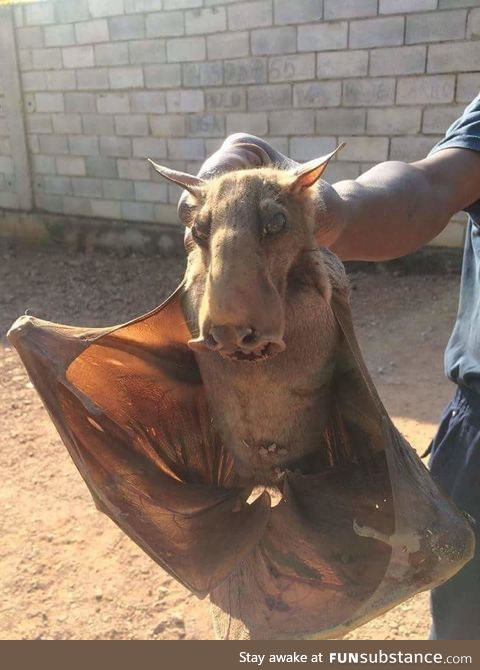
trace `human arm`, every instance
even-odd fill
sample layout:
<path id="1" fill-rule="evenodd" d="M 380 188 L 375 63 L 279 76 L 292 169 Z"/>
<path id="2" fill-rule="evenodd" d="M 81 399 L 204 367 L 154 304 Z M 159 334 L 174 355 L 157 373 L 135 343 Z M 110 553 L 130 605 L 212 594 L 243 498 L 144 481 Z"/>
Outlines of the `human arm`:
<path id="1" fill-rule="evenodd" d="M 328 246 L 344 260 L 385 260 L 408 254 L 430 241 L 444 229 L 453 214 L 467 207 L 480 198 L 480 152 L 459 147 L 442 149 L 424 159 L 411 164 L 392 161 L 379 164 L 355 180 L 349 180 L 336 183 L 332 186 L 339 198 L 331 198 L 333 215 L 332 219 L 338 237 Z M 322 232 L 320 228 L 318 241 L 322 243 Z"/>

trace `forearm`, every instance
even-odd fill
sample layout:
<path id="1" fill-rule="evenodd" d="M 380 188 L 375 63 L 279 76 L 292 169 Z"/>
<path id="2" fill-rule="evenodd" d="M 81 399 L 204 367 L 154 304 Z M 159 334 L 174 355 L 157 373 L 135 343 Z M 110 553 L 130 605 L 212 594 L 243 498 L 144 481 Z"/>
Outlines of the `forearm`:
<path id="1" fill-rule="evenodd" d="M 333 185 L 340 198 L 341 205 L 337 219 L 340 223 L 336 240 L 330 245 L 331 249 L 344 260 L 387 260 L 410 253 L 433 239 L 447 224 L 453 212 L 441 188 L 437 188 L 421 167 L 398 162 L 386 162 L 376 166 L 357 179 L 339 182 Z"/>
<path id="2" fill-rule="evenodd" d="M 376 166 L 355 180 L 336 183 L 333 188 L 339 194 L 339 202 L 335 204 L 337 225 L 335 241 L 328 246 L 344 260 L 386 260 L 410 253 L 433 239 L 445 228 L 453 214 L 469 206 L 480 198 L 480 152 L 459 148 L 447 148 L 415 163 L 387 162 Z"/>

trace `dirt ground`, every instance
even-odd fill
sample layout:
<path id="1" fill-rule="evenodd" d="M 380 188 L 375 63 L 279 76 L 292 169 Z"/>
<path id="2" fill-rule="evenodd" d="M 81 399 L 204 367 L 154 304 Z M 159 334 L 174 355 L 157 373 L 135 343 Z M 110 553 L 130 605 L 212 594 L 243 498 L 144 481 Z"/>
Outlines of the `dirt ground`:
<path id="1" fill-rule="evenodd" d="M 175 286 L 183 271 L 183 259 L 95 254 L 70 256 L 59 250 L 0 254 L 0 465 L 1 531 L 0 558 L 0 639 L 208 639 L 212 636 L 208 602 L 197 600 L 158 567 L 106 517 L 97 512 L 87 490 L 47 416 L 16 355 L 3 336 L 12 321 L 27 309 L 34 315 L 63 323 L 90 325 L 108 325 L 125 321 L 158 304 Z M 452 386 L 443 378 L 442 355 L 455 315 L 459 276 L 396 276 L 389 273 L 366 274 L 358 272 L 352 275 L 352 301 L 356 328 L 367 363 L 382 398 L 400 430 L 421 453 L 426 448 L 435 431 L 439 413 L 452 394 Z M 429 618 L 427 594 L 421 594 L 347 636 L 352 639 L 422 639 L 427 636 Z"/>

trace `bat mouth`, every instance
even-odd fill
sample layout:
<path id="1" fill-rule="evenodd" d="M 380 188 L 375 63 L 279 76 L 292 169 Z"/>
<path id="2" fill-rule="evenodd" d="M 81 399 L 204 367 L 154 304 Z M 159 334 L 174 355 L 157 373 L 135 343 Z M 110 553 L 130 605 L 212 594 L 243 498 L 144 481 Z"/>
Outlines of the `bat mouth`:
<path id="1" fill-rule="evenodd" d="M 269 342 L 261 349 L 253 351 L 247 351 L 240 349 L 238 349 L 232 352 L 224 353 L 220 350 L 218 353 L 228 360 L 239 362 L 261 362 L 273 358 L 286 348 L 274 342 Z"/>

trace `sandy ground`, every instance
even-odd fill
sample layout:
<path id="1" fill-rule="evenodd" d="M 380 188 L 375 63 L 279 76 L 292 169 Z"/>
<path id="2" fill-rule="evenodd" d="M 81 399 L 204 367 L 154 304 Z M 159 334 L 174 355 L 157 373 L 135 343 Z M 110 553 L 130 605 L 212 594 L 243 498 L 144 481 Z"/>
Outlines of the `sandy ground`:
<path id="1" fill-rule="evenodd" d="M 197 600 L 145 556 L 112 522 L 96 511 L 86 488 L 50 422 L 17 357 L 4 338 L 0 340 L 0 497 L 1 501 L 0 588 L 0 639 L 207 639 L 212 636 L 208 602 Z M 458 286 L 458 276 L 397 276 L 384 272 L 375 274 L 354 273 L 352 301 L 358 337 L 381 396 L 400 430 L 421 453 L 432 438 L 440 411 L 454 390 L 442 375 L 442 354 L 454 319 Z M 153 257 L 92 255 L 71 257 L 59 251 L 7 253 L 0 256 L 0 335 L 4 334 L 10 323 L 27 309 L 36 316 L 70 324 L 105 325 L 122 322 L 158 304 L 176 284 L 183 270 L 183 260 Z M 429 618 L 427 594 L 422 594 L 348 635 L 353 639 L 422 639 L 427 636 Z"/>

